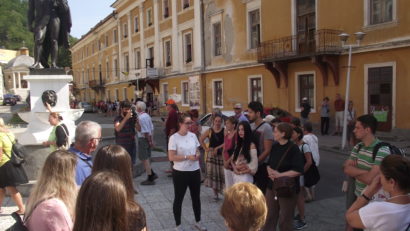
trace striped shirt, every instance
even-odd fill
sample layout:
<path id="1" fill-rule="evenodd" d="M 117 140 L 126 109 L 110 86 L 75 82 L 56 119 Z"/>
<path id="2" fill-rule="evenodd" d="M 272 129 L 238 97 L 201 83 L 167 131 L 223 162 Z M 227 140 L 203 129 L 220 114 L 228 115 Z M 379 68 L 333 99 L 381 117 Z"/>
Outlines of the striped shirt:
<path id="1" fill-rule="evenodd" d="M 357 168 L 368 171 L 370 171 L 373 166 L 375 165 L 380 166 L 381 163 L 384 158 L 390 154 L 390 151 L 388 147 L 381 147 L 378 151 L 376 155 L 375 160 L 373 160 L 373 152 L 374 148 L 377 144 L 381 142 L 379 139 L 375 139 L 370 146 L 366 147 L 363 142 L 358 143 L 352 150 L 351 154 L 349 158 L 351 160 L 357 160 Z M 356 196 L 360 196 L 363 190 L 367 185 L 363 182 L 362 182 L 357 179 L 356 180 L 356 184 L 355 194 Z M 360 149 L 359 151 L 359 147 L 361 147 Z"/>

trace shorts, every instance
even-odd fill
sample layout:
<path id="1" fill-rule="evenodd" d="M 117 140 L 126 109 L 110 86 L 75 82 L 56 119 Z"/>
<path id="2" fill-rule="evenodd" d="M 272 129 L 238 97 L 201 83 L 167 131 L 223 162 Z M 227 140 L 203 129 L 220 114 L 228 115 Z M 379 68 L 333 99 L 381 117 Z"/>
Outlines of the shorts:
<path id="1" fill-rule="evenodd" d="M 142 161 L 146 160 L 150 158 L 151 158 L 151 148 L 149 144 L 147 139 L 145 138 L 140 138 L 139 136 L 138 141 L 138 158 Z"/>
<path id="2" fill-rule="evenodd" d="M 340 127 L 343 126 L 344 111 L 336 111 L 335 117 L 336 127 Z"/>

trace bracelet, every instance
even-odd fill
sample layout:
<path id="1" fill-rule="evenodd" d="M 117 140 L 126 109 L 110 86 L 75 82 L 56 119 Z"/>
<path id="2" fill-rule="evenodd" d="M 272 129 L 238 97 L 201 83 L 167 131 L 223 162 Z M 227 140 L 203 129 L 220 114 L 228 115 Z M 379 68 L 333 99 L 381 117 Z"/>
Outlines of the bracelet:
<path id="1" fill-rule="evenodd" d="M 368 201 L 371 201 L 371 198 L 370 198 L 364 194 L 360 195 Z"/>

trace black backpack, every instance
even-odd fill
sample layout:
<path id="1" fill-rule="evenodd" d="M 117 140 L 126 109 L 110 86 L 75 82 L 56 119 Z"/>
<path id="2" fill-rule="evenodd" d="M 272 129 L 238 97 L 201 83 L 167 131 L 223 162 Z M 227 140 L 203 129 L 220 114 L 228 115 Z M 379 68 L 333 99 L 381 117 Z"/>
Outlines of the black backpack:
<path id="1" fill-rule="evenodd" d="M 390 152 L 390 154 L 404 156 L 406 156 L 406 153 L 404 149 L 401 149 L 389 143 L 385 142 L 380 142 L 374 147 L 372 155 L 373 162 L 375 160 L 377 153 L 381 147 L 388 147 Z M 358 148 L 357 152 L 358 154 L 360 150 L 363 146 L 363 142 Z"/>

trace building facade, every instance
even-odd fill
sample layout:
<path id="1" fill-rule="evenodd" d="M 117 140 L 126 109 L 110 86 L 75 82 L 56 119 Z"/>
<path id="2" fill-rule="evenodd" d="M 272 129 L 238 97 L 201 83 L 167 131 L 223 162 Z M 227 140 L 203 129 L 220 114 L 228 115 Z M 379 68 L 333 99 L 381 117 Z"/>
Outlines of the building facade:
<path id="1" fill-rule="evenodd" d="M 320 122 L 320 107 L 323 97 L 330 97 L 333 112 L 333 103 L 336 93 L 345 96 L 348 53 L 342 46 L 338 35 L 343 32 L 351 34 L 348 43 L 355 43 L 353 33 L 362 31 L 367 33 L 360 46 L 353 49 L 351 72 L 350 97 L 358 114 L 371 113 L 377 114 L 383 130 L 394 128 L 410 129 L 406 111 L 410 105 L 404 90 L 410 86 L 409 72 L 410 30 L 410 19 L 406 13 L 410 3 L 405 0 L 349 0 L 345 1 L 305 0 L 151 0 L 142 1 L 118 0 L 112 5 L 116 11 L 95 27 L 73 47 L 73 65 L 76 83 L 83 83 L 80 88 L 85 99 L 128 99 L 144 96 L 146 100 L 155 99 L 160 105 L 169 98 L 176 100 L 181 111 L 196 107 L 202 113 L 208 113 L 216 107 L 224 111 L 231 111 L 235 103 L 246 105 L 250 101 L 261 101 L 266 108 L 280 108 L 299 116 L 301 99 L 306 96 L 313 108 L 310 117 L 313 122 Z M 108 47 L 96 52 L 91 52 L 93 46 L 98 46 L 98 41 L 105 41 L 108 36 Z M 91 74 L 95 70 L 103 70 L 96 75 L 100 80 Z M 109 42 L 117 35 L 117 43 Z M 95 85 L 90 80 L 97 80 L 98 91 Z M 109 70 L 106 77 L 104 70 Z"/>

